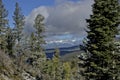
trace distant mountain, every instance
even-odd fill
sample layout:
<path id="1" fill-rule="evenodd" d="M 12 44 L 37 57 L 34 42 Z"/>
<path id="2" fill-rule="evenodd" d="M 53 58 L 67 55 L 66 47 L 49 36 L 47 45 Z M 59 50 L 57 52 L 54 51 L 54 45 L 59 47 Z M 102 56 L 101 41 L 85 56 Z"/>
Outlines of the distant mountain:
<path id="1" fill-rule="evenodd" d="M 46 41 L 46 45 L 42 46 L 46 49 L 50 49 L 57 48 L 65 48 L 75 46 L 81 44 L 82 44 L 82 39 L 78 39 L 74 38 L 75 39 L 68 39 L 58 40 L 50 41 Z"/>
<path id="2" fill-rule="evenodd" d="M 60 52 L 60 55 L 63 56 L 63 55 L 71 53 L 71 52 L 80 51 L 80 45 L 84 44 L 82 43 L 83 39 L 84 38 L 79 38 L 65 39 L 67 38 L 63 39 L 51 40 L 46 41 L 46 45 L 43 46 L 47 55 L 47 57 L 51 58 L 54 54 L 56 48 L 59 48 Z"/>
<path id="3" fill-rule="evenodd" d="M 60 40 L 52 41 L 48 41 L 46 45 L 44 45 L 44 48 L 47 55 L 47 57 L 51 58 L 54 54 L 55 49 L 58 48 L 59 48 L 60 52 L 60 55 L 63 56 L 67 54 L 73 53 L 76 52 L 74 53 L 79 52 L 81 52 L 86 50 L 84 46 L 83 47 L 82 39 L 74 39 L 72 40 Z M 116 35 L 116 40 L 119 41 L 120 39 L 120 35 Z"/>
<path id="4" fill-rule="evenodd" d="M 74 46 L 68 47 L 63 47 L 59 48 L 60 52 L 60 56 L 63 56 L 70 53 L 78 51 L 81 51 L 80 46 L 78 45 Z M 45 49 L 45 52 L 48 58 L 50 58 L 54 55 L 55 51 L 55 48 L 50 48 L 52 49 Z"/>

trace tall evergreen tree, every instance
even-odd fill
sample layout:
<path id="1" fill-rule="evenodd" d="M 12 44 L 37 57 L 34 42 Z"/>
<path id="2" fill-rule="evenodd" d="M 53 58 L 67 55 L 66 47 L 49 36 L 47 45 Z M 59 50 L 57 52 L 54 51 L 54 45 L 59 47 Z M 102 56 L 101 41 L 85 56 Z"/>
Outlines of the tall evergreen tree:
<path id="1" fill-rule="evenodd" d="M 43 22 L 44 18 L 43 16 L 39 14 L 40 15 L 37 15 L 34 22 L 35 22 L 34 25 L 35 31 L 36 29 L 35 33 L 32 33 L 30 37 L 30 48 L 32 52 L 31 56 L 32 54 L 32 59 L 33 61 L 32 62 L 38 65 L 42 63 L 36 62 L 38 61 L 42 61 L 40 60 L 45 59 L 45 52 L 44 54 L 41 44 L 42 46 L 45 42 L 43 38 L 42 34 L 44 31 L 44 26 Z"/>
<path id="2" fill-rule="evenodd" d="M 24 27 L 24 22 L 25 24 L 24 19 L 25 19 L 23 14 L 22 13 L 21 8 L 17 2 L 16 1 L 15 8 L 15 9 L 13 17 L 14 23 L 13 36 L 15 43 L 14 48 L 14 52 L 15 54 L 13 55 L 17 57 L 15 61 L 16 65 L 18 66 L 18 70 L 22 71 L 23 58 L 24 54 L 23 56 L 24 53 L 24 49 L 23 51 L 24 47 L 24 46 L 22 42 L 22 38 L 23 36 L 22 32 Z"/>
<path id="3" fill-rule="evenodd" d="M 23 14 L 22 13 L 21 8 L 20 8 L 18 3 L 16 1 L 15 8 L 15 9 L 13 17 L 14 23 L 14 27 L 13 31 L 15 43 L 15 50 L 14 50 L 18 55 L 19 53 L 19 55 L 23 53 L 22 49 L 23 47 L 22 46 L 22 42 L 21 44 L 22 40 L 21 42 L 23 36 L 22 31 L 23 31 L 24 23 L 25 23 L 24 20 L 25 19 Z"/>
<path id="4" fill-rule="evenodd" d="M 21 11 L 21 8 L 20 8 L 18 3 L 15 4 L 15 9 L 13 18 L 15 27 L 14 26 L 14 31 L 15 37 L 18 43 L 19 43 L 22 37 L 22 33 L 25 21 L 24 20 L 25 18 Z"/>
<path id="5" fill-rule="evenodd" d="M 93 14 L 89 16 L 91 18 L 86 20 L 89 25 L 88 24 L 89 31 L 87 31 L 88 35 L 87 38 L 88 40 L 86 46 L 88 47 L 86 47 L 89 53 L 90 54 L 88 59 L 86 63 L 87 68 L 86 73 L 86 79 L 89 80 L 120 80 L 120 79 L 117 78 L 118 76 L 117 72 L 118 68 L 117 66 L 112 66 L 116 64 L 114 63 L 115 59 L 115 56 L 118 56 L 114 54 L 115 48 L 114 44 L 113 46 L 115 36 L 118 32 L 117 28 L 120 23 L 120 9 L 118 0 L 94 0 L 95 3 L 93 5 Z"/>
<path id="6" fill-rule="evenodd" d="M 71 75 L 72 70 L 71 72 L 71 67 L 69 62 L 65 62 L 64 64 L 63 62 L 63 80 L 71 80 L 71 79 L 72 73 Z"/>
<path id="7" fill-rule="evenodd" d="M 33 27 L 35 28 L 35 32 L 31 34 L 30 39 L 29 37 L 29 42 L 28 46 L 29 44 L 30 55 L 27 60 L 30 64 L 30 66 L 31 64 L 34 70 L 35 71 L 39 74 L 36 74 L 36 76 L 37 80 L 41 79 L 42 75 L 41 77 L 41 74 L 43 70 L 42 70 L 46 61 L 46 56 L 43 50 L 42 45 L 45 43 L 43 34 L 44 30 L 44 22 L 43 24 L 44 17 L 43 16 L 39 14 L 39 15 L 36 16 Z"/>
<path id="8" fill-rule="evenodd" d="M 5 8 L 3 4 L 2 0 L 0 0 L 0 49 L 5 49 L 7 44 L 6 41 L 6 33 L 8 25 L 8 21 L 7 16 L 8 16 L 8 12 Z"/>
<path id="9" fill-rule="evenodd" d="M 62 80 L 62 73 L 63 69 L 62 71 L 62 65 L 60 61 L 60 51 L 57 47 L 57 49 L 55 49 L 54 55 L 52 59 L 52 73 L 51 71 L 52 76 L 51 74 L 52 80 Z"/>
<path id="10" fill-rule="evenodd" d="M 35 30 L 36 29 L 35 33 L 36 39 L 36 49 L 37 51 L 41 51 L 42 49 L 41 45 L 44 44 L 45 44 L 44 36 L 43 35 L 44 30 L 45 32 L 44 23 L 43 24 L 44 17 L 40 14 L 39 13 L 36 17 L 34 23 L 35 21 L 34 26 Z"/>

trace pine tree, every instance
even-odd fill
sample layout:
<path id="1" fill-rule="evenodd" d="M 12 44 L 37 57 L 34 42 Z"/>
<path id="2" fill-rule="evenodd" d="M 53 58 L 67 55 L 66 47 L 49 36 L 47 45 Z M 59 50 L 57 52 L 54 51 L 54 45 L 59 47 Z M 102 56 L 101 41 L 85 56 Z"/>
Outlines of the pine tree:
<path id="1" fill-rule="evenodd" d="M 31 55 L 32 55 L 37 58 L 34 58 L 33 57 L 33 62 L 34 60 L 35 59 L 38 60 L 36 61 L 35 62 L 37 64 L 42 64 L 38 62 L 36 62 L 39 61 L 44 60 L 45 60 L 46 56 L 45 58 L 45 53 L 43 51 L 42 45 L 43 45 L 45 41 L 44 40 L 42 34 L 44 31 L 44 26 L 43 22 L 44 18 L 42 15 L 37 15 L 37 17 L 35 19 L 34 28 L 36 29 L 35 33 L 32 33 L 31 36 L 31 42 L 30 40 L 31 44 L 30 42 L 31 46 L 32 51 L 33 50 Z M 33 43 L 34 41 L 34 45 Z M 41 59 L 42 60 L 40 60 L 40 59 Z"/>
<path id="2" fill-rule="evenodd" d="M 32 55 L 35 57 L 36 56 L 35 60 L 36 58 L 36 60 L 41 58 L 42 60 L 44 58 L 45 60 L 45 52 L 44 54 L 42 46 L 45 42 L 43 38 L 42 34 L 44 31 L 44 26 L 43 22 L 44 18 L 42 15 L 37 15 L 37 17 L 35 19 L 34 28 L 36 29 L 35 33 L 32 33 L 30 37 L 30 48 L 32 52 L 31 56 Z M 36 62 L 34 63 L 38 64 L 40 63 L 36 63 Z M 34 59 L 32 60 L 34 61 Z"/>
<path id="3" fill-rule="evenodd" d="M 115 36 L 118 32 L 117 28 L 120 23 L 120 9 L 118 0 L 93 0 L 96 2 L 93 5 L 93 14 L 89 16 L 91 18 L 86 20 L 89 25 L 88 24 L 89 31 L 87 31 L 88 35 L 87 38 L 88 40 L 86 46 L 88 47 L 86 47 L 89 53 L 89 56 L 86 62 L 87 69 L 86 72 L 86 79 L 89 80 L 91 79 L 96 80 L 117 80 L 118 74 L 116 74 L 116 70 L 119 68 L 116 66 L 113 67 L 113 65 L 115 65 L 113 61 L 115 61 L 115 53 L 114 55 L 115 46 L 113 45 Z"/>
<path id="4" fill-rule="evenodd" d="M 54 55 L 52 59 L 52 75 L 51 75 L 53 80 L 62 80 L 62 70 L 63 72 L 62 67 L 62 63 L 60 61 L 60 51 L 57 47 L 57 49 L 55 49 Z"/>
<path id="5" fill-rule="evenodd" d="M 59 49 L 55 49 L 54 55 L 52 59 L 47 60 L 43 69 L 43 72 L 45 75 L 44 79 L 47 75 L 47 80 L 63 80 L 63 77 L 62 79 L 63 75 L 62 76 L 63 72 L 63 67 L 61 61 L 60 63 L 60 58 L 59 51 L 60 53 Z"/>
<path id="6" fill-rule="evenodd" d="M 63 73 L 64 77 L 63 75 L 63 80 L 71 80 L 71 75 L 72 77 L 71 71 L 72 73 L 70 63 L 69 62 L 65 62 L 64 64 L 63 62 Z"/>
<path id="7" fill-rule="evenodd" d="M 5 8 L 3 4 L 2 0 L 0 0 L 0 49 L 5 49 L 7 44 L 6 41 L 6 33 L 8 25 L 8 19 L 7 21 L 8 12 Z"/>
<path id="8" fill-rule="evenodd" d="M 18 3 L 15 4 L 15 9 L 13 18 L 15 27 L 14 28 L 14 35 L 18 43 L 19 43 L 22 37 L 22 33 L 25 21 L 23 20 L 25 19 L 24 16 L 21 11 L 21 8 L 20 8 Z"/>
<path id="9" fill-rule="evenodd" d="M 44 22 L 43 24 L 44 17 L 43 16 L 39 14 L 39 15 L 36 16 L 33 27 L 35 28 L 35 32 L 33 32 L 30 36 L 29 41 L 29 45 L 28 43 L 30 52 L 27 60 L 28 61 L 30 65 L 32 65 L 34 71 L 36 71 L 36 73 L 39 73 L 37 74 L 36 75 L 37 80 L 41 79 L 42 75 L 40 74 L 44 71 L 43 70 L 46 60 L 46 55 L 44 51 L 43 50 L 42 45 L 45 44 L 44 35 L 43 37 L 44 27 Z"/>
<path id="10" fill-rule="evenodd" d="M 24 19 L 25 19 L 23 14 L 22 13 L 21 9 L 18 3 L 16 1 L 14 15 L 13 14 L 14 25 L 13 34 L 13 38 L 15 43 L 14 48 L 14 56 L 16 57 L 15 62 L 18 67 L 18 69 L 21 73 L 23 69 L 22 66 L 24 62 L 23 60 L 25 59 L 23 59 L 24 55 L 24 46 L 22 42 L 22 38 L 23 36 L 22 32 L 24 27 L 24 22 L 25 24 Z"/>
<path id="11" fill-rule="evenodd" d="M 15 45 L 14 45 L 14 52 L 17 53 L 17 55 L 19 55 L 19 56 L 23 54 L 23 46 L 21 42 L 22 42 L 22 37 L 23 37 L 22 31 L 23 31 L 23 28 L 24 28 L 24 23 L 26 23 L 24 21 L 25 18 L 24 18 L 24 15 L 22 14 L 21 8 L 19 7 L 19 4 L 16 2 L 16 4 L 15 4 L 15 11 L 14 11 L 13 20 L 14 20 L 14 29 L 13 29 L 13 37 L 15 42 Z M 15 55 L 16 55 L 16 54 Z"/>
<path id="12" fill-rule="evenodd" d="M 42 15 L 38 14 L 36 17 L 34 23 L 35 21 L 34 26 L 35 30 L 36 29 L 35 33 L 36 41 L 36 50 L 38 51 L 42 51 L 42 47 L 41 47 L 44 43 L 45 45 L 45 42 L 43 32 L 45 31 L 44 24 L 43 22 L 44 18 Z"/>

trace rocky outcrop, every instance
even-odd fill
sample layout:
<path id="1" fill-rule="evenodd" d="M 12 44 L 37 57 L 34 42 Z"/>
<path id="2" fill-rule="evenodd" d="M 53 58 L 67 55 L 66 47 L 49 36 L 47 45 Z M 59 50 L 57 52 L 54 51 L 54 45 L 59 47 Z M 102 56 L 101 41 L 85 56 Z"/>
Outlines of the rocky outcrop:
<path id="1" fill-rule="evenodd" d="M 23 80 L 36 80 L 36 78 L 32 76 L 28 73 L 24 71 L 23 70 L 22 76 Z"/>

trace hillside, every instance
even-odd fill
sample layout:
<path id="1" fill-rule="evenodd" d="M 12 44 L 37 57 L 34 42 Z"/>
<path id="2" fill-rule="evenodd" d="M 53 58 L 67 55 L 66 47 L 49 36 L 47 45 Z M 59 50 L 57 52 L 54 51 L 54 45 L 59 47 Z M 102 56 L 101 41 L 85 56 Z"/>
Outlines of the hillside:
<path id="1" fill-rule="evenodd" d="M 0 52 L 0 80 L 21 80 L 21 78 L 18 71 L 17 71 L 16 67 L 13 63 L 13 62 L 6 54 L 1 51 Z"/>
<path id="2" fill-rule="evenodd" d="M 67 55 L 67 53 L 61 57 L 61 61 L 74 61 L 72 60 L 77 59 L 78 55 L 82 55 L 80 54 L 84 52 L 82 51 L 76 51 L 69 53 Z"/>

